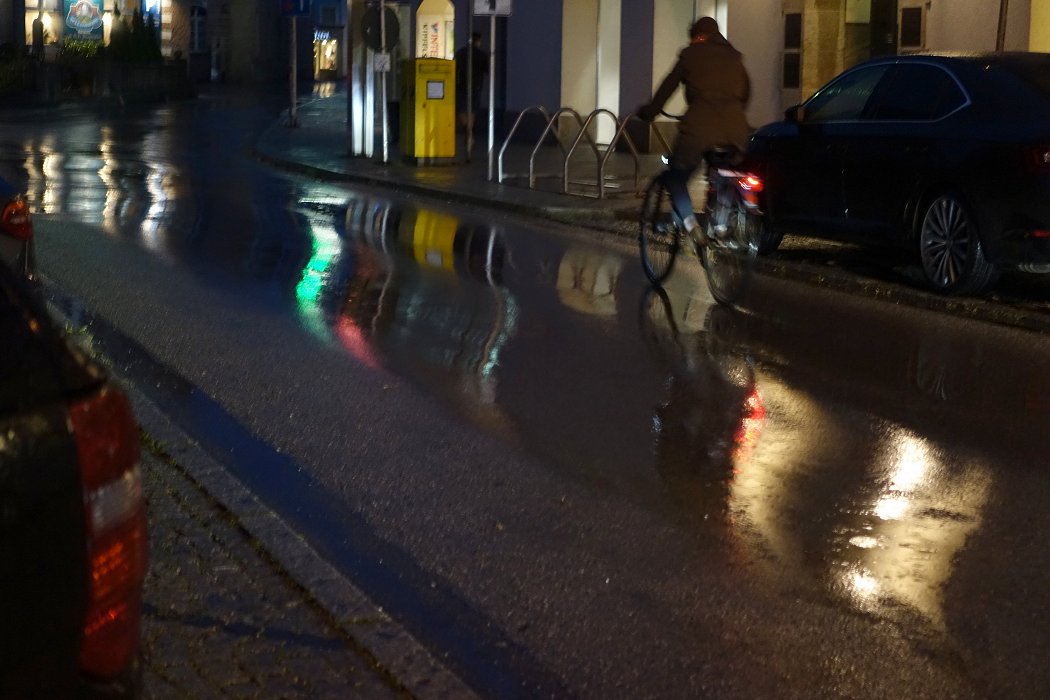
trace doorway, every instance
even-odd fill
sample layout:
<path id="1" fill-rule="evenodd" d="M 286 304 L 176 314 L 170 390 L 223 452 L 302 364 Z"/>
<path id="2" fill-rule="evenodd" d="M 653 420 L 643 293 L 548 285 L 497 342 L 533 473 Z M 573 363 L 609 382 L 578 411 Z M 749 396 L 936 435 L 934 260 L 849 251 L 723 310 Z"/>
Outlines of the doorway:
<path id="1" fill-rule="evenodd" d="M 896 55 L 898 51 L 898 30 L 897 26 L 898 14 L 898 0 L 871 0 L 870 37 L 870 57 Z"/>

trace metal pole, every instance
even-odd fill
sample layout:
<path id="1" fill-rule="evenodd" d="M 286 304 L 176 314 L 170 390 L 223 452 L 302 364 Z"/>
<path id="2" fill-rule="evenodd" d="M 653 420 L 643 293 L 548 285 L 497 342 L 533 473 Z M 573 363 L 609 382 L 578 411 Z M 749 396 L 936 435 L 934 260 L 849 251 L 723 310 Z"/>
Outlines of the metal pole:
<path id="1" fill-rule="evenodd" d="M 1006 31 L 1007 25 L 1007 15 L 1009 0 L 1000 0 L 997 36 L 996 45 L 996 51 L 1001 53 L 1004 49 Z"/>
<path id="2" fill-rule="evenodd" d="M 297 99 L 297 15 L 291 16 L 291 36 L 290 40 L 291 54 L 291 58 L 290 62 L 291 66 L 289 83 L 290 85 L 290 110 L 289 127 L 297 127 L 296 105 Z"/>
<path id="3" fill-rule="evenodd" d="M 496 45 L 496 17 L 493 13 L 490 17 L 490 41 L 489 78 L 488 155 L 487 178 L 490 182 L 493 178 L 493 160 L 495 133 L 495 117 L 494 113 L 495 101 Z"/>
<path id="4" fill-rule="evenodd" d="M 470 162 L 473 143 L 473 110 L 472 106 L 474 61 L 473 32 L 473 3 L 468 3 L 467 47 L 467 80 L 465 100 L 466 104 L 466 122 L 464 126 L 465 136 L 465 162 Z"/>
<path id="5" fill-rule="evenodd" d="M 387 91 L 387 70 L 382 71 L 381 95 L 382 103 L 381 107 L 382 123 L 382 162 L 386 164 L 389 160 L 388 106 Z M 381 52 L 384 56 L 384 61 L 387 61 L 386 31 L 385 12 L 385 0 L 380 0 L 379 7 L 380 16 Z"/>

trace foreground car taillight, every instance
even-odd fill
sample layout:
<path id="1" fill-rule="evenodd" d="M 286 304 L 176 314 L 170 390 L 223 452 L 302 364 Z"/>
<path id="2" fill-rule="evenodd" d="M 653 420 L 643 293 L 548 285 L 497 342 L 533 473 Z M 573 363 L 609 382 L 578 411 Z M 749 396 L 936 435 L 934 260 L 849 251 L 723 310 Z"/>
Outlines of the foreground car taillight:
<path id="1" fill-rule="evenodd" d="M 89 564 L 89 597 L 80 657 L 81 669 L 90 676 L 105 680 L 114 679 L 128 668 L 138 650 L 142 599 L 142 587 L 147 565 L 147 526 L 139 463 L 138 429 L 127 398 L 115 387 L 106 387 L 101 393 L 70 406 L 70 416 L 80 464 L 87 523 Z"/>
<path id="2" fill-rule="evenodd" d="M 28 204 L 22 196 L 17 196 L 5 204 L 0 215 L 0 230 L 20 240 L 28 240 L 33 234 L 32 219 Z"/>

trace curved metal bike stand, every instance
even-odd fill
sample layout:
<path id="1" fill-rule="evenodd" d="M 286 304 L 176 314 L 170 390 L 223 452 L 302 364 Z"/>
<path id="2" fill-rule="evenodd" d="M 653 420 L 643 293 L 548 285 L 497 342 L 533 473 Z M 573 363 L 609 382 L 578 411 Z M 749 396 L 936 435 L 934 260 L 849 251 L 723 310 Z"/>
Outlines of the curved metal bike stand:
<path id="1" fill-rule="evenodd" d="M 617 119 L 618 128 L 604 155 L 601 160 L 598 173 L 598 199 L 604 198 L 605 178 L 605 169 L 610 156 L 614 153 L 616 145 L 621 137 L 625 138 L 634 159 L 634 183 L 635 191 L 639 190 L 639 181 L 640 159 L 638 151 L 629 133 L 625 131 L 627 124 L 634 114 L 630 114 L 621 121 Z"/>
<path id="2" fill-rule="evenodd" d="M 593 196 L 603 199 L 605 190 L 605 181 L 604 168 L 615 144 L 623 131 L 623 125 L 612 111 L 604 108 L 600 108 L 591 112 L 583 124 L 580 132 L 565 157 L 563 169 L 563 191 L 569 194 L 569 162 L 571 157 L 583 136 L 586 135 L 595 153 L 598 181 L 594 183 L 580 180 L 570 182 L 574 184 L 581 184 L 596 187 L 596 195 L 584 194 L 580 196 Z M 616 135 L 613 140 L 608 146 L 604 158 L 599 152 L 587 129 L 595 118 L 603 114 L 610 116 L 614 121 L 617 127 Z M 628 134 L 628 140 L 635 162 L 635 179 L 637 188 L 638 171 L 640 166 L 637 150 Z"/>
<path id="3" fill-rule="evenodd" d="M 546 128 L 540 137 L 530 156 L 529 167 L 529 187 L 534 189 L 535 183 L 534 162 L 537 153 L 546 138 L 547 134 L 553 130 L 558 137 L 558 142 L 563 154 L 563 162 L 566 168 L 571 151 L 566 151 L 561 141 L 559 128 L 556 123 L 562 114 L 569 114 L 574 117 L 579 127 L 579 132 L 574 142 L 573 149 L 584 134 L 598 158 L 597 146 L 585 129 L 585 125 L 579 114 L 575 109 L 568 107 L 563 107 L 552 116 Z M 563 193 L 567 193 L 567 187 L 563 185 Z M 557 174 L 550 174 L 551 177 L 557 177 Z"/>
<path id="4" fill-rule="evenodd" d="M 534 112 L 539 112 L 550 125 L 551 118 L 547 110 L 541 105 L 536 105 L 524 109 L 518 116 L 510 130 L 505 138 L 504 142 L 499 151 L 497 161 L 497 183 L 502 183 L 505 178 L 514 177 L 524 177 L 520 174 L 510 175 L 505 175 L 503 169 L 503 160 L 505 152 L 522 120 L 527 113 Z M 559 144 L 564 154 L 564 147 L 559 139 Z M 557 131 L 555 131 L 556 137 L 558 136 Z"/>

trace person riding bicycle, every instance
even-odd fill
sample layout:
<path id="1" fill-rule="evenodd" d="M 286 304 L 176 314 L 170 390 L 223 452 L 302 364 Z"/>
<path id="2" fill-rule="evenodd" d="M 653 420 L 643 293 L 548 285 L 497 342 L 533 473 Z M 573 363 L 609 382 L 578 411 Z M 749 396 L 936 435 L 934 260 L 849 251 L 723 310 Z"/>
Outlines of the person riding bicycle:
<path id="1" fill-rule="evenodd" d="M 687 110 L 679 124 L 678 136 L 671 154 L 666 182 L 673 206 L 690 234 L 698 225 L 688 191 L 688 182 L 710 149 L 722 146 L 735 146 L 743 153 L 752 130 L 746 118 L 745 110 L 750 98 L 750 80 L 741 55 L 720 32 L 717 22 L 713 17 L 701 17 L 690 28 L 691 43 L 680 52 L 677 62 L 658 88 L 651 101 L 637 111 L 637 116 L 650 123 L 680 84 L 684 85 Z"/>

